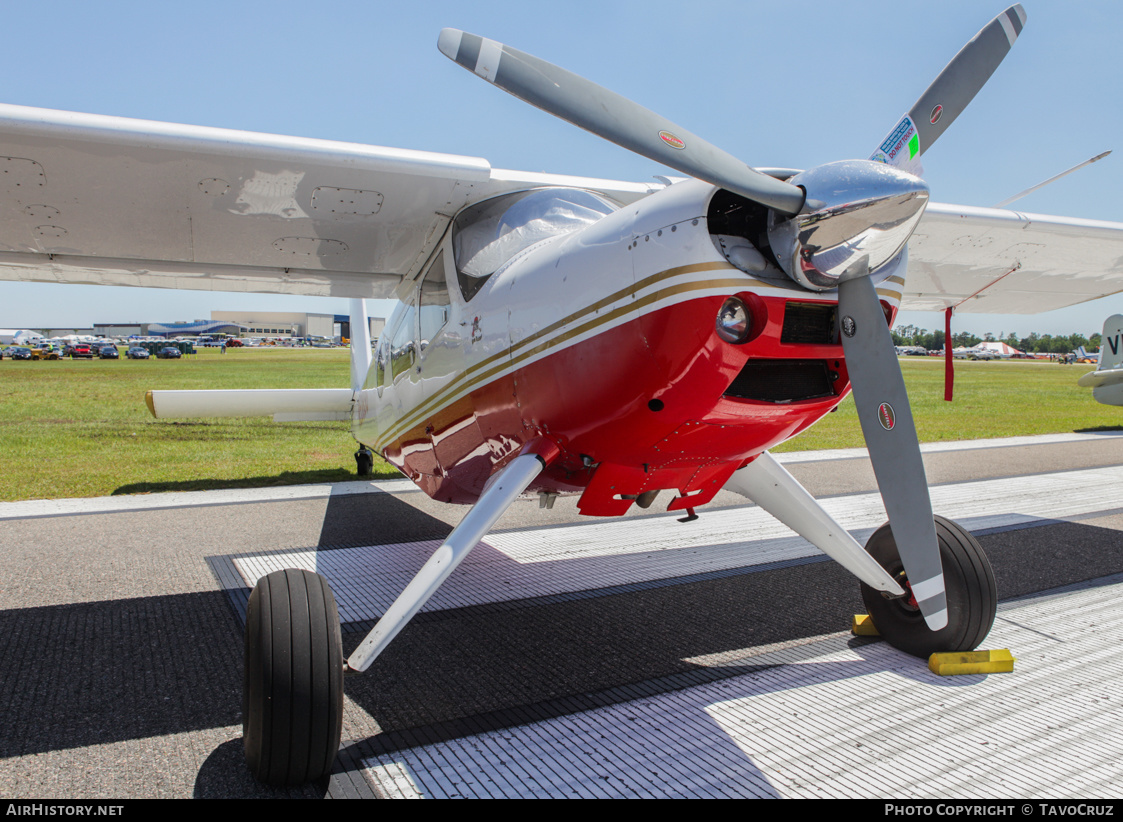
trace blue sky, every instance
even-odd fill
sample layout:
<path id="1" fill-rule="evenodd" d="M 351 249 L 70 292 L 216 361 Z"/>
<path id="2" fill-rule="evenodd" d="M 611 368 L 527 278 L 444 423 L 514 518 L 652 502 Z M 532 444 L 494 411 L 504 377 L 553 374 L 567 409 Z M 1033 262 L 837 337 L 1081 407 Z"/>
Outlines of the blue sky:
<path id="1" fill-rule="evenodd" d="M 797 2 L 586 2 L 377 2 L 54 2 L 5 5 L 5 47 L 0 53 L 6 103 L 403 147 L 484 157 L 495 167 L 640 180 L 668 171 L 519 102 L 451 63 L 435 48 L 439 29 L 447 25 L 491 37 L 564 66 L 654 109 L 753 165 L 807 167 L 838 159 L 867 156 L 961 46 L 1007 4 L 960 0 L 886 3 L 813 0 Z M 1121 129 L 1123 5 L 1116 0 L 1025 0 L 1028 23 L 1013 51 L 969 109 L 923 158 L 934 201 L 988 206 L 1111 147 Z M 178 291 L 0 283 L 0 327 L 207 318 L 212 309 L 298 310 L 346 313 L 345 301 Z M 1123 151 L 1018 202 L 1020 210 L 1123 222 Z M 956 331 L 1071 333 L 1098 331 L 1106 314 L 1123 312 L 1123 296 L 1035 317 L 960 315 Z M 930 328 L 943 326 L 937 315 L 904 315 L 903 321 Z"/>

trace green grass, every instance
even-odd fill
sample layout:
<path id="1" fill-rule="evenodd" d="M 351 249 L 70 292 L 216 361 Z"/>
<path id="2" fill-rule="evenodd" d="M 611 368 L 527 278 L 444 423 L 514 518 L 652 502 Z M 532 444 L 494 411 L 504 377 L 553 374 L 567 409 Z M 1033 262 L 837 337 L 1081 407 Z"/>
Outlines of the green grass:
<path id="1" fill-rule="evenodd" d="M 130 493 L 282 485 L 355 479 L 354 444 L 345 422 L 274 423 L 269 419 L 157 421 L 147 411 L 143 396 L 148 389 L 251 388 L 337 388 L 350 383 L 346 349 L 270 349 L 206 349 L 184 360 L 23 362 L 0 360 L 0 500 L 75 497 Z M 1099 405 L 1075 380 L 1092 366 L 1062 366 L 1041 362 L 956 362 L 956 402 L 943 402 L 943 361 L 906 357 L 902 363 L 922 441 L 999 437 L 1120 427 L 1123 409 Z M 862 438 L 850 399 L 810 430 L 776 451 L 862 446 Z M 396 476 L 394 469 L 378 460 L 375 472 Z"/>
<path id="2" fill-rule="evenodd" d="M 1049 361 L 955 361 L 954 402 L 944 402 L 944 360 L 935 358 L 904 357 L 900 360 L 921 442 L 990 438 L 1069 432 L 1090 429 L 1119 428 L 1123 423 L 1123 408 L 1102 405 L 1094 401 L 1091 390 L 1076 386 L 1079 376 L 1095 368 L 1089 365 L 1062 366 Z M 773 450 L 778 452 L 815 449 L 858 447 L 864 445 L 852 398 L 847 398 L 839 407 L 805 433 Z"/>
<path id="3" fill-rule="evenodd" d="M 347 422 L 274 423 L 270 418 L 217 420 L 165 421 L 152 419 L 144 400 L 148 389 L 257 388 L 337 388 L 350 384 L 348 353 L 343 349 L 267 349 L 202 349 L 199 354 L 179 360 L 63 360 L 54 362 L 0 360 L 0 500 L 97 496 L 110 494 L 299 484 L 355 479 L 354 448 Z M 393 468 L 376 459 L 375 473 L 398 475 Z"/>

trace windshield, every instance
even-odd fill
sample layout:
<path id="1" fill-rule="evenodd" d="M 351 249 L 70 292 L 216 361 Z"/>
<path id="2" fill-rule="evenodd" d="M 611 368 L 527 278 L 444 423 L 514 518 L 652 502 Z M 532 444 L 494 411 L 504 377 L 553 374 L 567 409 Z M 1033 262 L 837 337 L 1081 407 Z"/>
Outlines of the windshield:
<path id="1" fill-rule="evenodd" d="M 486 201 L 463 211 L 456 219 L 454 235 L 454 255 L 458 273 L 473 278 L 486 278 L 521 251 L 542 240 L 575 231 L 593 223 L 616 210 L 616 206 L 598 195 L 580 189 L 548 188 L 506 195 Z"/>

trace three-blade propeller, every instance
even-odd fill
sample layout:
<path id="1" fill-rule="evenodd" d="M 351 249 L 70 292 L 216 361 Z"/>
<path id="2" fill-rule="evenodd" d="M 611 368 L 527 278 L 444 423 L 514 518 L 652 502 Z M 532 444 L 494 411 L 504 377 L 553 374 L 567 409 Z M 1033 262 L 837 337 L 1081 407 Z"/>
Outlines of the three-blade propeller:
<path id="1" fill-rule="evenodd" d="M 921 453 L 905 387 L 888 326 L 869 274 L 904 245 L 927 203 L 927 188 L 905 175 L 888 180 L 886 196 L 866 200 L 869 224 L 858 227 L 854 235 L 835 244 L 849 255 L 844 269 L 797 281 L 818 290 L 837 286 L 842 344 L 861 425 L 891 526 L 912 592 L 930 629 L 939 630 L 948 623 L 941 561 Z M 821 232 L 827 219 L 848 209 L 847 222 L 855 223 L 852 203 L 832 210 L 815 199 L 812 191 L 760 172 L 659 115 L 584 78 L 498 42 L 453 29 L 443 29 L 437 45 L 446 56 L 491 83 L 529 103 L 634 152 L 771 208 L 779 236 L 789 236 L 795 256 L 812 245 L 800 245 L 801 231 L 811 225 Z M 998 15 L 963 48 L 880 144 L 870 159 L 913 174 L 920 174 L 919 158 L 966 107 L 1008 53 L 1027 19 L 1019 4 Z M 892 233 L 882 232 L 888 210 L 901 210 Z M 859 167 L 854 176 L 868 191 L 871 178 L 885 178 L 874 169 L 863 177 Z M 876 253 L 863 250 L 881 244 Z"/>

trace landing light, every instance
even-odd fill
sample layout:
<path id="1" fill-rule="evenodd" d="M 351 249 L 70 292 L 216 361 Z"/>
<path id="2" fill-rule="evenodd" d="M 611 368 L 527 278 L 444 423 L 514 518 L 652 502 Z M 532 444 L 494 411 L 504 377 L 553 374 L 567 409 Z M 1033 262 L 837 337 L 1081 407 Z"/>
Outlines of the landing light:
<path id="1" fill-rule="evenodd" d="M 726 300 L 717 314 L 716 323 L 716 331 L 719 337 L 725 341 L 734 344 L 741 344 L 749 338 L 752 329 L 751 324 L 751 314 L 743 301 L 735 296 Z"/>

